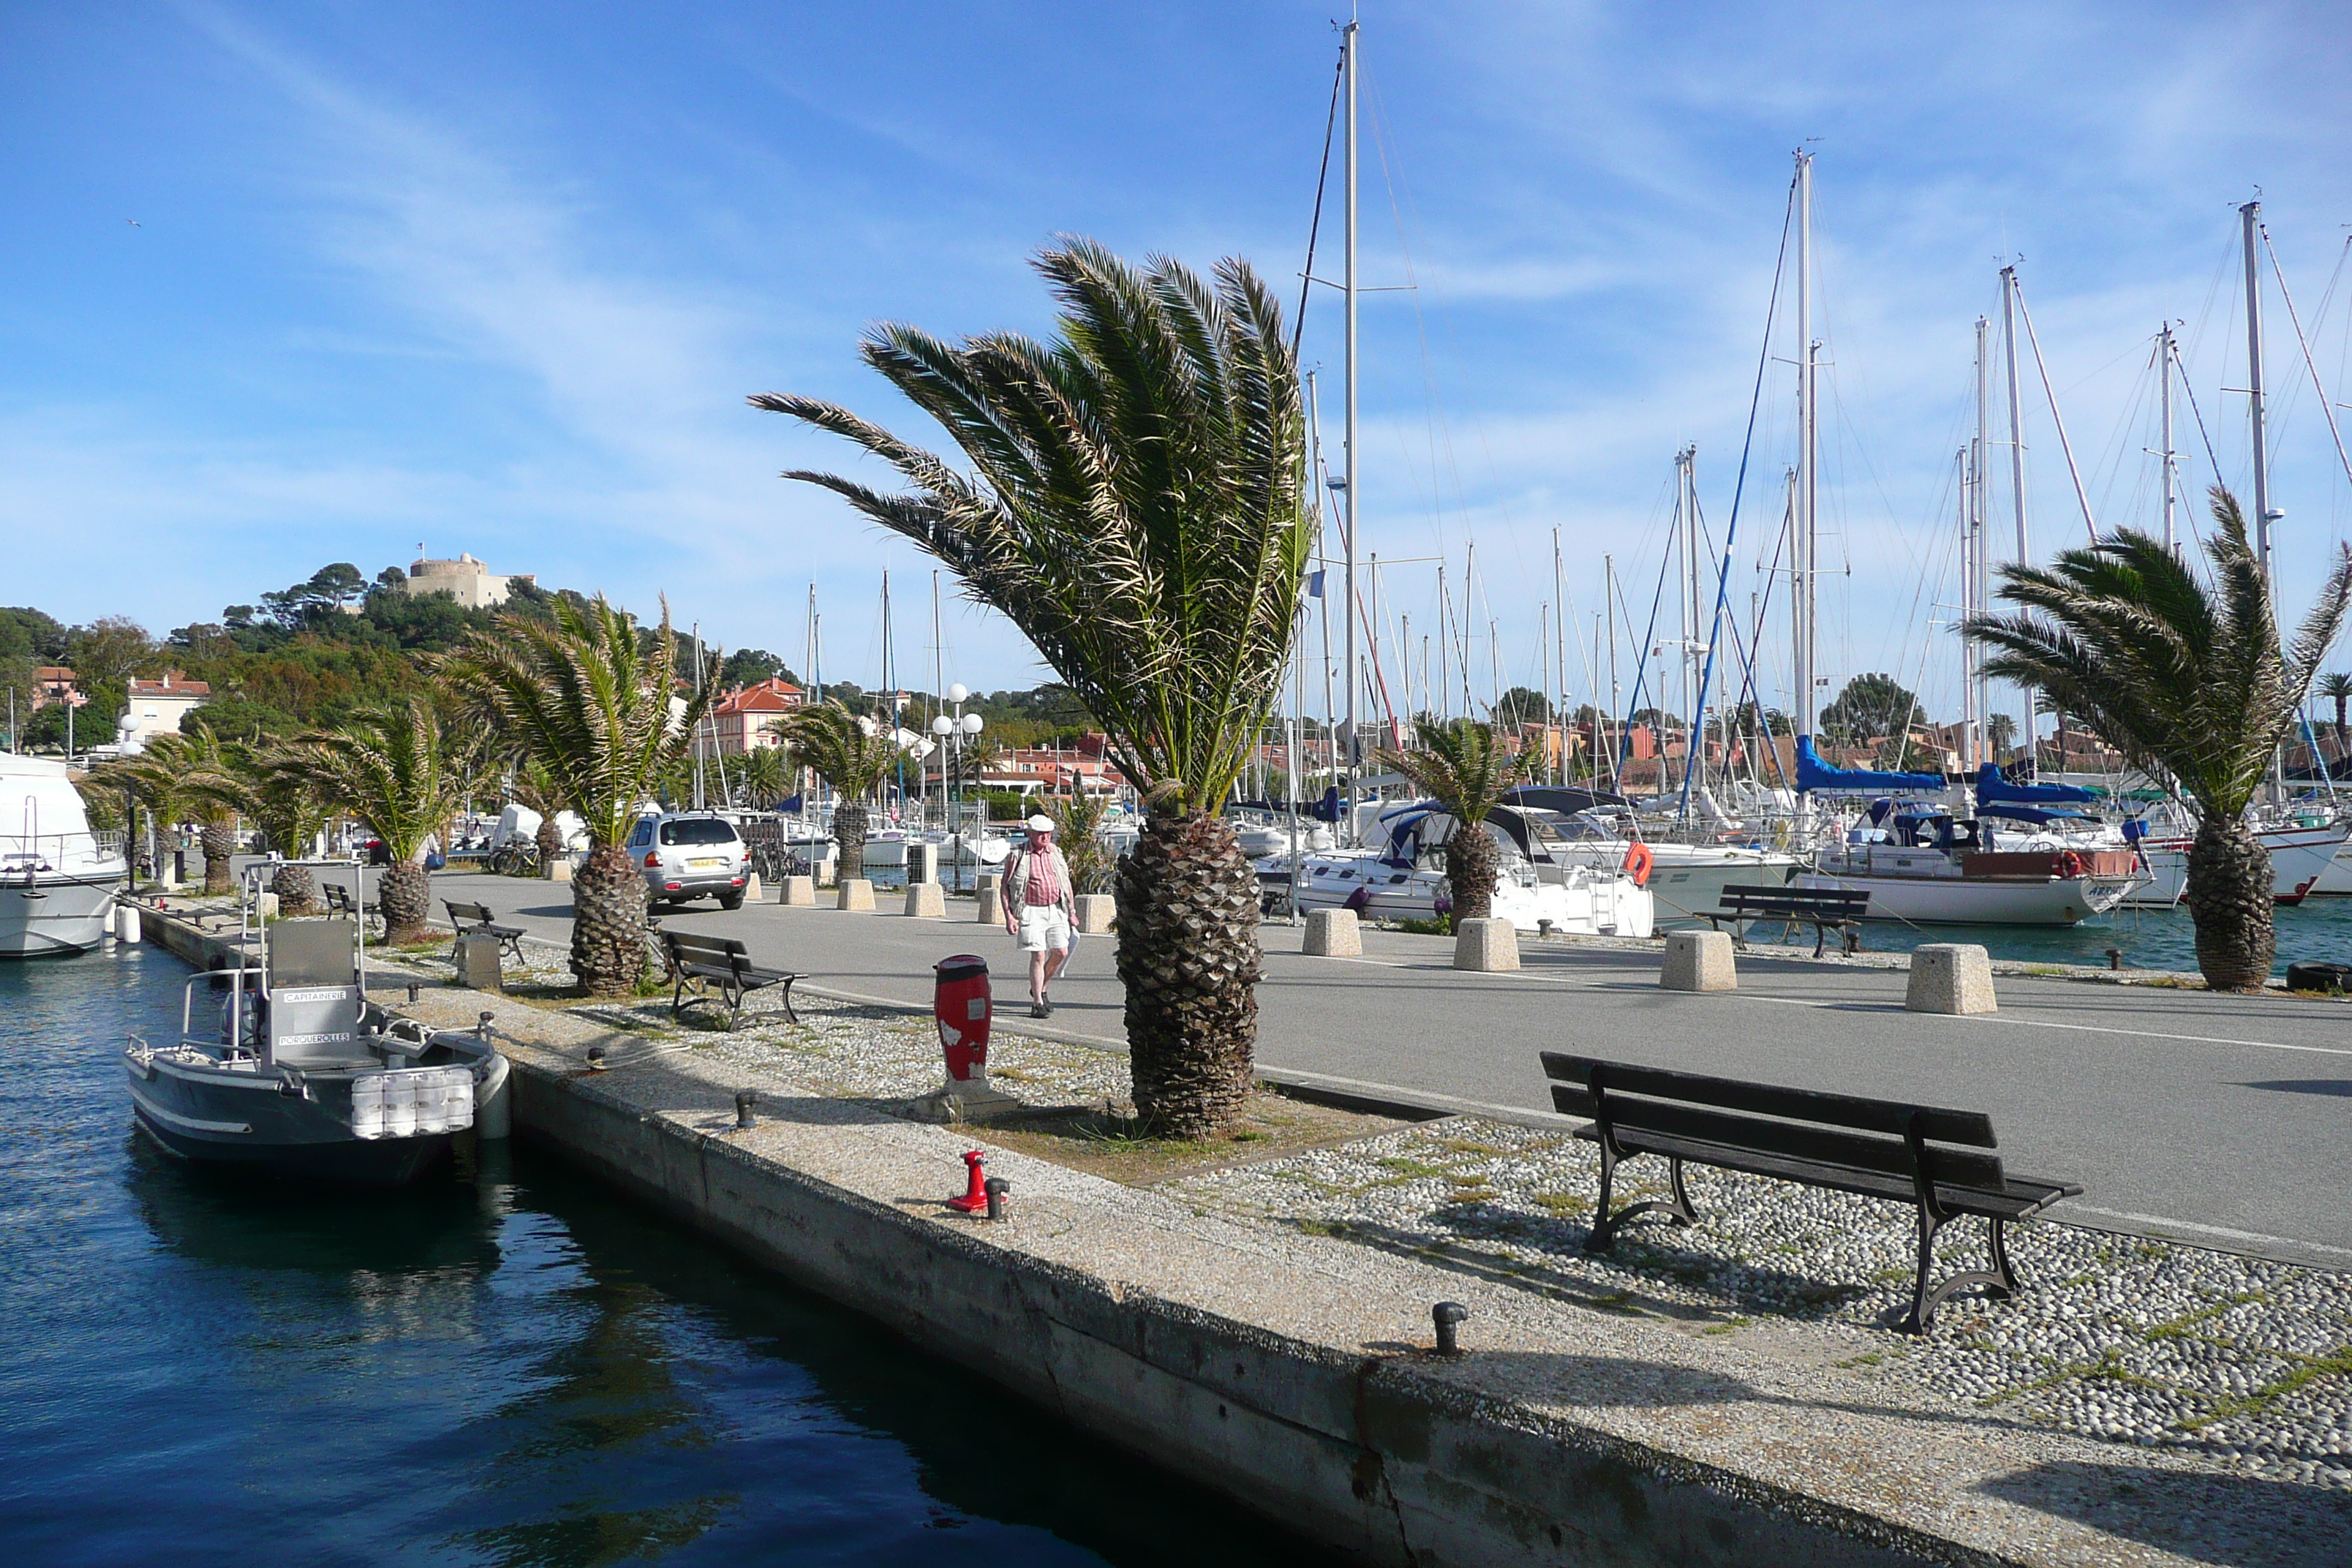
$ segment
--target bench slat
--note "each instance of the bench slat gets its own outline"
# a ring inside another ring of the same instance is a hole
[[[1649,1153],[1904,1203],[1916,1201],[1916,1188],[1907,1177],[1898,1178],[1870,1171],[1782,1158],[1771,1154],[1658,1132],[1633,1132],[1621,1137],[1620,1143],[1628,1154]],[[2079,1185],[2008,1178],[1999,1189],[1939,1181],[1935,1184],[1938,1203],[1948,1211],[2011,1221],[2036,1213],[2062,1197],[2080,1194]],[[1577,1136],[1597,1141],[1597,1130],[1581,1129]]]
[[[1622,1147],[1627,1133],[1660,1134],[1779,1156],[1810,1165],[1875,1172],[1909,1182],[1912,1160],[1907,1146],[1895,1139],[1801,1125],[1682,1104],[1611,1096],[1608,1100],[1610,1121]],[[1934,1180],[2000,1191],[2005,1184],[1999,1156],[1929,1146],[1927,1151],[1929,1173]]]
[[[1548,1078],[1588,1089],[1594,1071],[1601,1070],[1607,1093],[1641,1095],[1896,1136],[1907,1131],[1914,1113],[1922,1116],[1921,1135],[1932,1142],[1990,1149],[1998,1146],[1989,1115],[1818,1091],[1804,1090],[1595,1059],[1548,1050],[1540,1055]],[[1593,1110],[1563,1109],[1564,1114],[1591,1116]]]

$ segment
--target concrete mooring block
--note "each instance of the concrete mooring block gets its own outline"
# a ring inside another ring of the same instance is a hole
[[[573,868],[568,858],[560,856],[546,865],[543,870],[543,879],[556,883],[570,883],[573,879]]]
[[[998,925],[1003,920],[1001,895],[992,879],[985,879],[979,889],[976,899],[976,923]]]
[[[843,910],[864,912],[872,912],[875,908],[874,889],[871,880],[864,878],[843,879],[838,885],[836,908]]]
[[[1307,955],[1341,957],[1360,957],[1362,952],[1360,928],[1355,910],[1340,908],[1314,910],[1307,912],[1304,952]]]
[[[1922,945],[1912,953],[1906,1005],[1911,1011],[1953,1015],[1988,1014],[1998,1009],[1987,948],[1979,945],[1937,943]]]
[[[280,913],[279,896],[272,891],[263,890],[257,895],[255,904],[257,918],[266,921],[277,919]]]
[[[1086,894],[1074,896],[1076,930],[1084,934],[1099,934],[1110,931],[1116,916],[1116,900],[1110,894]]]
[[[1507,918],[1486,917],[1456,920],[1456,949],[1454,963],[1455,969],[1491,973],[1517,971],[1520,967],[1516,929]]]
[[[757,903],[764,901],[762,882],[758,872],[749,871],[746,878],[745,897],[748,902]]]
[[[503,994],[503,984],[499,940],[495,936],[479,932],[461,935],[457,942],[457,984],[465,988]]]
[[[787,906],[814,907],[816,901],[816,883],[813,875],[788,875],[782,879],[781,902]]]
[[[932,881],[910,884],[907,889],[903,913],[908,917],[939,919],[945,918],[944,891],[939,883]]]
[[[1668,932],[1660,981],[1661,988],[1690,992],[1730,991],[1738,988],[1732,940],[1728,933],[1717,931]]]

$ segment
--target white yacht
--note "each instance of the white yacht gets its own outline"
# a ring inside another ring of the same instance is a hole
[[[1649,862],[1644,882],[1654,902],[1659,930],[1706,928],[1700,913],[1721,908],[1726,887],[1784,884],[1804,866],[1802,858],[1740,835],[1737,819],[1722,819],[1713,842],[1679,835],[1647,835],[1622,798],[1568,788],[1531,786],[1509,792],[1509,802],[1539,814],[1557,839],[1549,848],[1561,862],[1598,872],[1634,874],[1638,860],[1633,848],[1641,845]]]
[[[1491,911],[1526,932],[1647,937],[1654,933],[1655,907],[1650,893],[1631,876],[1572,862],[1562,853],[1569,848],[1542,813],[1498,805],[1484,825],[1501,852]],[[1380,819],[1383,836],[1379,847],[1312,854],[1298,862],[1298,908],[1352,908],[1365,920],[1430,920],[1450,909],[1444,847],[1455,821],[1428,802],[1390,808]],[[1284,887],[1287,887],[1288,856],[1260,862],[1262,882],[1278,862]]]
[[[116,894],[125,881],[127,868],[119,835],[92,833],[80,795],[63,762],[8,753],[0,755],[0,958],[67,955],[99,946]]]

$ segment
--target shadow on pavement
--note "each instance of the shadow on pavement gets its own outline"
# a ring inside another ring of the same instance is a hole
[[[2338,1568],[2352,1531],[2352,1495],[2248,1476],[2158,1468],[2137,1465],[2052,1460],[1979,1483],[1977,1492],[2067,1519],[2200,1562],[2233,1564],[2248,1562]]]

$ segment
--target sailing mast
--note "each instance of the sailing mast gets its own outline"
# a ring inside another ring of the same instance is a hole
[[[1358,125],[1359,25],[1353,18],[1343,28],[1343,72],[1346,83],[1346,120],[1344,142],[1345,252],[1343,278],[1345,352],[1344,495],[1343,666],[1347,683],[1345,743],[1347,753],[1346,786],[1343,795],[1349,815],[1351,840],[1360,765],[1359,693],[1361,683],[1356,649],[1358,517],[1357,465],[1359,452],[1357,261],[1358,258]]]
[[[2032,560],[2028,523],[2015,318],[2018,280],[2014,265],[2001,268],[2003,331],[2015,540],[2015,559],[2021,563]],[[2021,734],[2034,775],[2039,773],[2036,699],[2032,687],[2020,687],[2024,710]],[[2065,764],[2063,755],[2058,761],[2061,771]]]
[[[1792,716],[1801,746],[1810,739],[1813,723],[1814,597],[1813,566],[1816,510],[1816,347],[1812,341],[1810,301],[1812,239],[1811,154],[1801,150],[1795,154],[1799,210],[1797,265],[1797,329],[1799,357],[1799,441],[1792,556],[1793,563],[1795,712]],[[1795,827],[1799,844],[1810,842],[1812,827],[1810,795],[1801,790],[1796,801]]]
[[[2275,516],[2269,504],[2269,483],[2257,241],[2260,202],[2254,201],[2242,205],[2249,366],[2248,386],[2252,472],[2252,489],[2259,564],[2266,582],[2273,576],[2272,522]]]
[[[1969,612],[1981,614],[1990,608],[1988,529],[1989,520],[1989,477],[1988,472],[1990,395],[1989,321],[1981,315],[1975,321],[1975,426],[1969,461],[1969,512],[1965,571],[1969,585]],[[1967,698],[1973,731],[1968,766],[1970,773],[1983,761],[1999,762],[1990,740],[1990,684],[1984,673],[1984,650],[1974,639],[1964,639],[1964,680],[1968,687]]]
[[[2176,514],[2178,482],[2177,453],[2174,448],[2173,416],[2170,391],[2175,348],[2172,324],[2168,321],[2159,331],[2158,348],[2160,384],[2160,428],[2163,540],[2168,552],[2177,552]]]

